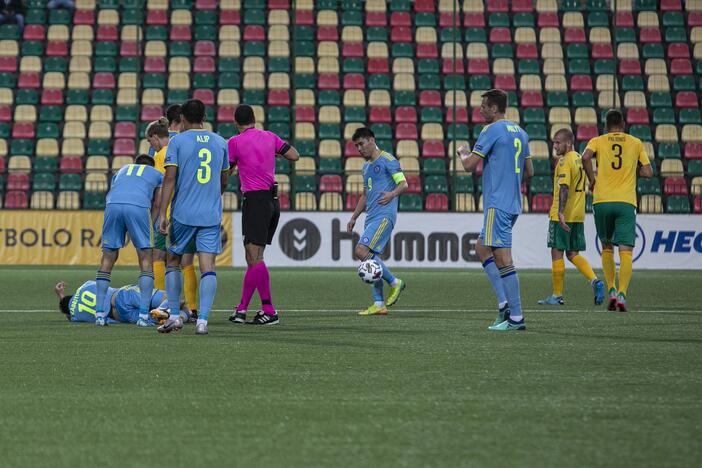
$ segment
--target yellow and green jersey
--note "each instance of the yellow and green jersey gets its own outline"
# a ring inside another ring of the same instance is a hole
[[[563,212],[566,222],[583,222],[585,211],[585,186],[587,179],[583,169],[581,156],[576,151],[571,151],[560,158],[554,173],[553,203],[550,212],[550,221],[558,221],[558,215],[560,192],[560,187],[564,185],[568,187],[568,195],[566,204]]]
[[[593,203],[614,202],[622,202],[637,206],[636,190],[637,164],[645,165],[651,164],[640,139],[624,133],[616,132],[595,137],[588,143],[587,148],[593,152],[597,160],[597,177],[595,186]]]

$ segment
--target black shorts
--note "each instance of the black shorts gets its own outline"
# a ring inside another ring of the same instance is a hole
[[[270,245],[278,225],[280,214],[280,207],[278,199],[274,197],[270,191],[252,191],[243,193],[242,214],[242,229],[244,245],[250,243],[261,246]]]

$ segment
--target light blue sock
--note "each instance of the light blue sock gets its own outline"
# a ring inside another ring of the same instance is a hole
[[[140,304],[139,315],[140,319],[148,320],[151,300],[154,284],[154,277],[152,271],[142,271],[138,281],[138,285],[140,289]]]
[[[168,267],[165,275],[166,291],[168,298],[168,306],[172,314],[177,314],[180,309],[180,298],[182,287],[182,273],[180,267]]]
[[[383,280],[379,280],[372,284],[372,295],[374,302],[384,302],[383,287]]]
[[[522,319],[522,315],[520,293],[520,287],[517,273],[513,264],[499,269],[500,274],[503,283],[510,309],[510,318],[515,321],[519,321]]]
[[[508,301],[506,297],[504,285],[503,281],[500,275],[500,269],[499,271],[492,256],[482,264],[484,270],[488,277],[498,301],[498,304],[501,305]]]
[[[215,272],[205,272],[201,277],[199,287],[199,301],[198,320],[208,320],[209,312],[212,306],[217,287],[217,278]]]
[[[97,293],[95,310],[96,314],[96,318],[104,318],[106,315],[104,309],[105,298],[110,284],[111,278],[111,273],[98,270],[96,276],[96,291]]]
[[[389,269],[384,263],[380,256],[376,254],[373,258],[376,261],[380,264],[383,270],[382,279],[385,280],[390,286],[396,280],[395,276],[391,273]]]

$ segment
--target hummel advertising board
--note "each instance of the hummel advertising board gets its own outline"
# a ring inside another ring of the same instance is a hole
[[[399,213],[391,239],[383,252],[389,265],[405,267],[462,268],[480,268],[480,262],[475,253],[475,244],[483,224],[483,215],[478,213]],[[282,214],[272,245],[266,248],[265,259],[268,266],[343,267],[352,267],[358,263],[353,256],[353,249],[363,232],[364,214],[357,221],[353,234],[345,231],[351,213],[287,212]],[[702,215],[638,215],[637,220],[637,244],[634,250],[634,268],[651,269],[702,269]],[[525,215],[520,216],[514,228],[512,249],[515,265],[519,268],[551,268],[550,250],[547,246],[548,217],[544,215]],[[587,215],[585,223],[587,250],[583,255],[597,268],[600,264],[600,245],[597,239],[592,215]],[[246,266],[241,231],[241,214],[237,212],[232,215],[234,237],[232,254],[233,266]]]

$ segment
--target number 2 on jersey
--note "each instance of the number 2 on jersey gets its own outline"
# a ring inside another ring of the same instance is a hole
[[[516,148],[515,159],[515,173],[520,174],[521,170],[519,166],[519,156],[521,155],[522,149],[522,143],[520,139],[516,138],[514,140],[514,147]]]
[[[212,157],[211,152],[206,148],[202,148],[198,153],[198,158],[201,159],[200,166],[197,172],[197,179],[199,183],[204,184],[210,181],[211,175],[211,169],[210,164]]]

